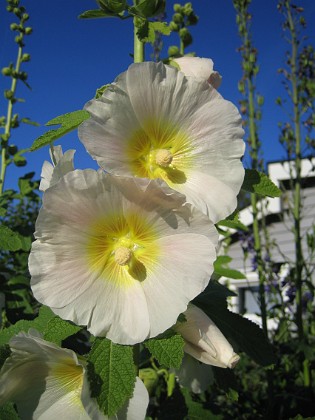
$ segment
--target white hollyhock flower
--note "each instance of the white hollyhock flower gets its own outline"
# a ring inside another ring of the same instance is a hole
[[[65,349],[44,340],[36,330],[30,330],[28,334],[20,333],[10,340],[11,354],[2,367],[0,374],[0,404],[10,401],[15,402],[20,416],[22,420],[47,420],[56,419],[79,420],[105,420],[109,418],[99,411],[97,404],[90,396],[89,387],[85,367],[72,350]],[[146,411],[149,400],[148,394],[142,382],[137,378],[134,394],[131,400],[120,410],[118,414],[110,419],[140,420],[145,418]]]
[[[75,170],[65,175],[58,183],[46,190],[36,225],[35,240],[32,246],[29,262],[32,290],[37,300],[50,307],[57,315],[81,325],[86,325],[89,331],[96,336],[104,336],[119,344],[134,344],[161,333],[174,324],[179,314],[186,310],[188,303],[206,287],[213,271],[213,263],[216,257],[217,232],[212,223],[200,212],[191,209],[189,204],[182,205],[184,198],[176,193],[168,196],[152,181],[144,191],[134,179],[123,179],[91,170]]]
[[[51,160],[56,162],[56,166],[48,161],[44,161],[41,174],[41,179],[39,187],[39,191],[44,191],[51,186],[57,183],[62,176],[69,172],[74,170],[73,159],[75,150],[68,150],[63,154],[61,146],[53,146],[53,157],[50,149]]]
[[[199,361],[203,363],[223,368],[233,368],[239,360],[239,356],[234,351],[230,344],[212,320],[200,309],[194,305],[190,304],[186,312],[184,314],[187,322],[179,322],[173,327],[177,332],[181,334],[185,341],[184,351]]]
[[[233,104],[227,101],[207,82],[191,77],[185,77],[183,73],[174,68],[160,63],[146,62],[131,65],[128,70],[117,78],[114,84],[107,88],[101,97],[86,104],[85,108],[92,116],[79,126],[79,136],[88,151],[103,169],[115,175],[155,179],[186,196],[187,201],[197,207],[215,223],[232,213],[236,206],[236,197],[243,181],[244,169],[240,159],[244,152],[242,121],[239,112]]]
[[[216,71],[214,71],[214,64],[211,59],[196,57],[187,56],[173,59],[174,62],[179,66],[180,70],[187,76],[191,76],[202,80],[206,80],[210,84],[217,90],[221,84],[222,76]]]

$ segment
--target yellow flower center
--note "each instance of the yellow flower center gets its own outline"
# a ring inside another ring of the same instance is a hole
[[[173,125],[168,122],[156,119],[152,119],[143,124],[140,128],[133,132],[126,144],[126,154],[133,176],[152,179],[162,179],[171,187],[176,184],[181,184],[186,182],[188,172],[192,167],[194,163],[193,149],[192,142],[188,134],[182,129]]]
[[[142,281],[147,277],[148,271],[154,271],[160,251],[159,247],[156,243],[158,236],[155,230],[143,214],[131,212],[124,214],[118,214],[108,215],[97,220],[90,226],[88,239],[86,245],[86,251],[88,267],[92,272],[97,272],[99,276],[105,280],[113,282],[116,286],[131,286],[135,280]]]

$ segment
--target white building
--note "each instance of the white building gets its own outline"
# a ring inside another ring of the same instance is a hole
[[[290,173],[294,177],[295,171],[293,162],[274,162],[268,164],[268,174],[271,180],[284,191],[280,198],[266,198],[262,201],[264,209],[266,230],[269,237],[269,242],[276,244],[270,248],[270,258],[274,265],[274,270],[282,270],[284,276],[288,267],[283,264],[288,261],[293,267],[295,263],[295,241],[292,229],[294,224],[292,213],[288,211],[292,203],[292,185]],[[229,267],[245,273],[246,279],[240,280],[221,278],[221,282],[228,284],[229,288],[237,293],[237,297],[231,298],[231,306],[234,311],[248,314],[249,318],[255,319],[255,315],[260,313],[258,301],[258,289],[259,281],[257,271],[250,252],[245,260],[243,249],[246,245],[238,232],[233,232],[232,241],[227,253],[232,259]],[[303,240],[303,255],[310,265],[315,264],[311,259],[308,249],[306,239],[307,233],[313,232],[315,224],[315,158],[302,160],[302,220],[301,225]],[[251,229],[253,221],[251,206],[240,211],[240,221]],[[263,253],[263,258],[268,257]]]

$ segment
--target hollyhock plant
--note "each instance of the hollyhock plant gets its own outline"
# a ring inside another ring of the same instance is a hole
[[[121,74],[99,99],[94,99],[86,104],[85,108],[92,116],[79,126],[79,136],[87,150],[103,169],[114,175],[143,178],[159,181],[162,186],[167,186],[185,195],[187,200],[209,217],[211,221],[215,223],[232,213],[237,205],[236,198],[243,181],[244,169],[240,159],[244,152],[242,121],[239,112],[233,104],[227,101],[207,82],[193,77],[186,77],[181,71],[161,63],[146,62],[131,65],[127,71]]]
[[[124,179],[92,170],[76,170],[68,173],[44,192],[43,203],[36,224],[35,240],[29,259],[29,268],[31,275],[31,286],[36,299],[49,307],[62,318],[86,326],[91,333],[97,336],[106,337],[119,344],[135,344],[161,333],[174,324],[179,314],[186,310],[188,303],[206,287],[213,271],[213,263],[216,257],[217,232],[214,226],[205,215],[185,203],[184,197],[177,193],[165,194],[153,180],[144,190],[142,184],[133,179]]]
[[[191,303],[184,314],[187,321],[177,323],[174,328],[177,332],[181,334],[185,341],[184,351],[199,361],[206,364],[224,368],[232,368],[239,362],[239,357],[234,351],[230,344],[212,320],[200,309]]]
[[[202,80],[206,80],[210,84],[216,89],[220,88],[222,78],[218,71],[214,71],[214,64],[211,59],[196,57],[188,56],[184,56],[186,57],[174,58],[173,60],[179,67],[180,71],[181,71],[187,76],[191,76]]]
[[[105,420],[109,418],[99,411],[97,404],[91,397],[84,362],[71,350],[63,348],[42,339],[39,333],[35,330],[30,330],[29,333],[20,333],[10,340],[11,355],[7,358],[0,372],[0,404],[10,401],[15,402],[21,419],[27,419],[42,420],[47,419],[88,420]],[[144,419],[149,399],[146,389],[141,380],[137,378],[133,396],[120,411],[114,418],[130,420],[135,419]]]

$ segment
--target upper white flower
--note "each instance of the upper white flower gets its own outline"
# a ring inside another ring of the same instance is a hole
[[[32,246],[29,262],[32,290],[37,300],[50,307],[57,315],[81,325],[86,325],[89,331],[96,336],[105,336],[119,344],[134,344],[161,333],[174,324],[179,314],[187,309],[188,302],[206,288],[213,270],[213,263],[216,257],[217,232],[213,224],[203,214],[184,202],[184,198],[178,192],[167,196],[153,180],[143,191],[143,185],[130,178],[124,179],[92,170],[76,170],[68,173],[56,184],[46,190],[36,224],[35,241]]]
[[[178,322],[174,328],[177,332],[181,334],[185,341],[184,351],[203,363],[223,368],[233,368],[239,360],[239,356],[234,351],[230,344],[212,320],[200,309],[191,303],[185,313],[186,322]]]
[[[78,420],[105,420],[109,418],[100,412],[96,403],[90,396],[89,387],[85,367],[72,350],[65,349],[44,340],[36,330],[30,330],[28,334],[21,332],[10,340],[11,354],[2,367],[0,374],[0,404],[10,401],[15,402],[22,420],[50,420],[55,419]],[[149,400],[148,394],[141,380],[138,377],[132,399],[122,408],[118,414],[110,419],[140,420],[145,418],[146,411]]]
[[[214,71],[214,64],[211,59],[205,58],[185,56],[186,57],[182,57],[173,59],[174,62],[179,66],[181,71],[187,76],[191,76],[202,80],[206,80],[209,83],[217,90],[221,84],[222,76],[216,71]]]
[[[240,159],[244,152],[243,131],[241,118],[236,106],[225,100],[208,82],[192,77],[186,77],[181,71],[161,63],[146,62],[131,65],[127,71],[121,74],[99,99],[94,99],[87,103],[85,108],[92,116],[79,126],[79,136],[88,151],[104,170],[116,175],[154,179],[185,195],[187,200],[203,212],[215,223],[232,213],[236,207],[236,197],[243,181],[244,169]]]

